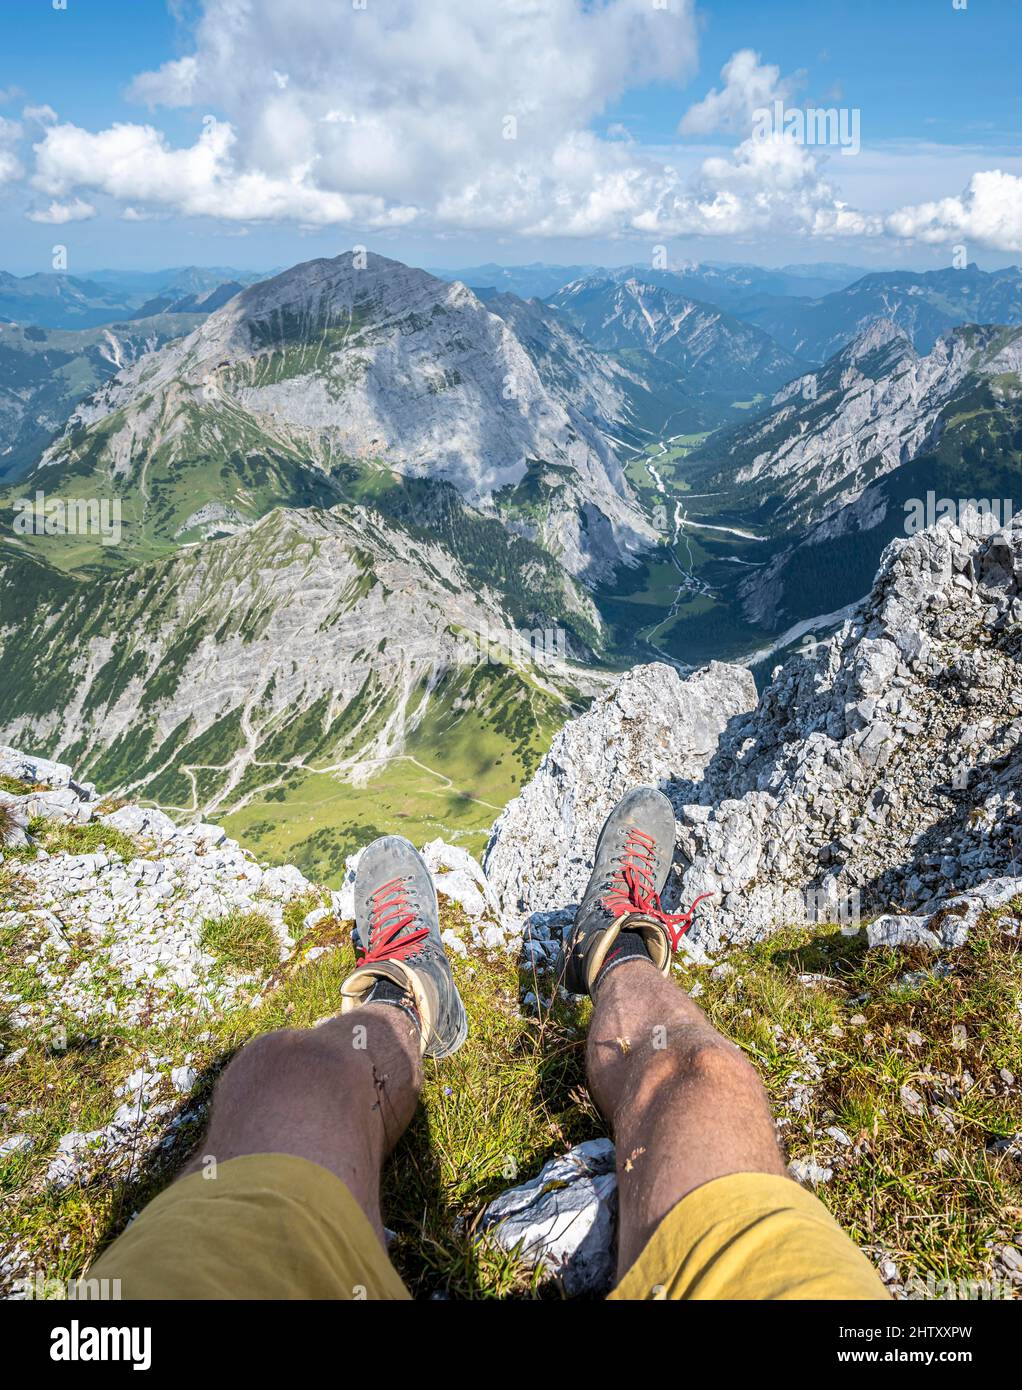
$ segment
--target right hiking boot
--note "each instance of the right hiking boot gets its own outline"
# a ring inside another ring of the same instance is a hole
[[[465,1041],[469,1025],[441,937],[436,891],[428,868],[410,841],[398,836],[384,836],[369,844],[359,861],[354,885],[356,968],[342,985],[342,1014],[371,1001],[401,1006],[419,1023],[422,1055],[440,1058],[452,1055]]]
[[[699,896],[687,912],[667,913],[659,900],[666,883],[675,848],[676,825],[672,805],[660,791],[647,785],[631,789],[612,810],[599,835],[591,878],[564,945],[562,961],[562,983],[568,992],[595,995],[597,980],[626,959],[648,958],[665,977],[682,937],[692,923],[697,904],[710,893]]]

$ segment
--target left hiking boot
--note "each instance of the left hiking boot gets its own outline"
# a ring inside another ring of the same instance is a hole
[[[427,866],[410,842],[399,836],[384,836],[369,844],[359,860],[354,887],[358,964],[342,985],[342,1014],[370,1001],[398,1005],[416,1020],[420,1029],[422,1054],[436,1058],[451,1056],[464,1043],[468,1029],[467,1018],[441,938],[435,886]]]
[[[665,977],[684,933],[691,925],[697,904],[710,894],[701,895],[687,912],[667,913],[659,899],[667,880],[675,848],[676,825],[672,805],[660,791],[647,785],[634,788],[619,801],[606,820],[597,843],[592,875],[564,947],[562,966],[564,987],[571,993],[595,995],[596,983],[611,969],[629,959],[647,958]]]

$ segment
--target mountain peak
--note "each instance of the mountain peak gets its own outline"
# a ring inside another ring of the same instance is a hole
[[[916,356],[910,336],[890,318],[880,317],[869,324],[867,328],[848,343],[839,354],[840,360],[847,363],[855,363],[875,352],[899,346],[905,355]]]
[[[375,253],[350,251],[331,258],[318,258],[295,265],[273,277],[250,286],[238,299],[237,310],[243,317],[256,318],[285,305],[291,306],[326,297],[346,310],[359,299],[387,288],[396,294],[412,283],[419,285],[434,284],[439,291],[445,284],[428,273]]]

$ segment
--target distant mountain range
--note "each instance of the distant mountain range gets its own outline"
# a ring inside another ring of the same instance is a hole
[[[565,284],[597,271],[598,267],[590,265],[563,266],[534,263],[521,266],[503,266],[490,263],[457,269],[431,269],[430,273],[444,280],[461,281],[477,291],[484,290],[513,294],[523,299],[544,298],[553,294]]]
[[[964,323],[1022,323],[1022,271],[1017,266],[987,273],[971,265],[961,268],[918,273],[903,271],[868,274],[843,289],[814,300],[770,299],[744,306],[737,314],[765,331],[790,352],[821,364],[880,318],[889,319],[909,335],[918,351],[929,352],[941,335]]]
[[[98,328],[69,331],[28,325],[0,325],[0,481],[15,479],[36,464],[46,447],[62,429],[80,400],[137,358],[190,331],[199,322],[199,315],[182,313],[142,317]]]
[[[535,764],[558,724],[605,683],[607,668],[655,657],[689,667],[713,657],[763,658],[867,590],[883,543],[904,526],[905,503],[935,487],[1011,498],[1022,476],[1022,336],[1018,271],[871,275],[839,284],[855,268],[699,266],[672,272],[588,269],[541,295],[439,277],[380,256],[311,260],[266,279],[184,269],[149,278],[5,277],[0,294],[52,316],[131,311],[108,324],[68,330],[34,324],[0,325],[0,480],[5,508],[26,497],[118,503],[122,540],[5,529],[0,540],[0,740],[65,756],[89,775],[177,811],[217,816],[263,852],[317,865],[380,827],[479,843],[481,832]],[[520,291],[548,289],[554,267],[521,267]]]
[[[560,266],[543,263],[507,267],[491,263],[454,270],[437,268],[431,272],[444,279],[460,280],[477,290],[486,289],[515,294],[522,298],[548,298],[571,282],[597,275],[617,279],[635,278],[647,283],[661,283],[681,294],[731,310],[758,295],[817,297],[845,287],[867,273],[861,268],[830,263],[771,269],[742,264],[697,263],[672,270],[658,270],[649,265],[634,264],[608,269],[593,265]]]
[[[145,302],[138,311],[137,317],[141,318],[163,313],[174,314],[208,314],[221,307],[243,289],[243,285],[235,280],[228,280],[212,287],[178,296],[174,293],[165,292]]]
[[[436,271],[437,278],[463,282],[485,299],[500,293],[555,302],[570,284],[594,281],[643,284],[721,311],[767,334],[781,351],[799,363],[822,364],[879,318],[888,318],[909,333],[917,349],[927,353],[941,334],[963,323],[1012,323],[1022,321],[1022,271],[1017,266],[986,273],[974,265],[959,270],[870,272],[837,263],[766,268],[739,264],[697,263],[668,270],[633,264],[609,269],[586,265],[557,266],[539,263],[511,267],[489,264]],[[185,267],[151,272],[98,271],[83,277],[48,272],[19,277],[0,271],[0,321],[62,329],[90,328],[162,313],[211,313],[240,289],[276,273],[241,272],[228,267]]]
[[[210,312],[231,296],[222,292],[223,286],[232,285],[231,294],[262,276],[238,271],[188,267],[148,273],[101,271],[92,276],[82,277],[56,272],[39,273],[18,277],[0,270],[0,321],[65,330],[92,328],[164,312]]]
[[[712,305],[677,294],[664,285],[633,277],[621,280],[594,275],[565,286],[548,300],[592,343],[603,350],[643,350],[672,365],[689,393],[714,396],[726,403],[771,391],[801,372],[806,364],[779,347],[769,335]]]

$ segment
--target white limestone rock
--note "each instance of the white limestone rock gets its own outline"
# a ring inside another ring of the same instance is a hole
[[[629,788],[642,782],[670,790],[677,782],[698,777],[716,749],[721,732],[732,718],[755,707],[754,680],[745,668],[715,662],[683,680],[672,667],[659,663],[636,667],[622,676],[609,694],[597,700],[587,712],[564,727],[522,793],[507,806],[494,825],[484,859],[484,870],[511,922],[578,902],[588,880],[597,837],[608,811]]]
[[[617,1187],[614,1146],[609,1139],[599,1139],[581,1143],[563,1155],[548,1162],[534,1178],[501,1194],[486,1207],[480,1224],[504,1250],[513,1251],[517,1246],[520,1260],[531,1268],[542,1263],[546,1272],[560,1281],[567,1296],[606,1294],[613,1282],[616,1256]]]
[[[31,785],[42,784],[52,788],[68,787],[72,777],[72,770],[69,766],[4,745],[0,747],[0,774],[23,781]]]
[[[100,822],[127,835],[155,840],[159,845],[174,840],[180,833],[179,828],[168,815],[156,808],[128,804],[111,813],[97,817]]]

